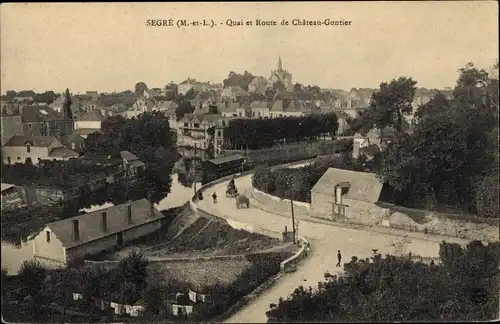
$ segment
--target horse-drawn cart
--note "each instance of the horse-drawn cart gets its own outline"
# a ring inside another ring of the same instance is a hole
[[[243,207],[244,206],[245,208],[249,208],[249,198],[243,195],[237,195],[236,198],[236,206],[238,209]]]
[[[236,197],[238,194],[237,188],[236,187],[232,187],[228,186],[228,188],[226,190],[226,197]]]

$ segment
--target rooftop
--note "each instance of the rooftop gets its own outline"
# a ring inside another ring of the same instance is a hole
[[[224,164],[225,163],[234,161],[243,160],[245,159],[244,156],[243,156],[239,154],[237,154],[233,155],[224,157],[220,157],[206,161],[216,165]]]
[[[329,168],[314,186],[311,190],[311,192],[324,194],[333,198],[335,194],[335,186],[344,183],[349,183],[350,187],[344,197],[349,199],[373,203],[378,201],[383,184],[379,180],[374,173],[362,172],[346,170],[334,168]]]
[[[12,137],[4,144],[4,146],[17,147],[25,146],[28,142],[31,146],[38,147],[49,147],[53,142],[58,140],[55,137],[51,136],[20,136],[16,135]]]
[[[46,224],[50,229],[62,243],[65,248],[71,248],[77,246],[109,236],[121,231],[140,226],[159,219],[163,217],[163,214],[155,208],[153,209],[154,213],[153,218],[150,214],[150,202],[144,198],[143,199],[131,202],[132,224],[129,224],[127,216],[127,204],[118,205],[62,220]],[[79,236],[79,240],[75,242],[73,238],[72,220],[78,220]],[[105,211],[107,218],[107,232],[103,232],[101,228],[101,214]]]

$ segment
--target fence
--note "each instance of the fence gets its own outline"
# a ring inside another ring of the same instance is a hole
[[[411,261],[418,262],[423,262],[421,263],[429,264],[433,263],[436,265],[441,264],[441,258],[439,257],[427,257],[419,255],[417,255],[409,253],[409,257]]]

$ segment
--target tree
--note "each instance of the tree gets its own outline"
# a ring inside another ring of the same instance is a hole
[[[122,291],[122,296],[129,300],[134,296],[140,294],[147,288],[147,284],[146,280],[148,275],[148,269],[149,261],[145,258],[143,254],[138,253],[134,250],[126,257],[120,261],[119,265],[119,269],[121,277],[123,281],[123,285],[121,285]]]
[[[63,111],[66,119],[69,120],[73,120],[73,113],[71,108],[72,102],[71,96],[68,88],[65,92],[64,94]]]
[[[140,96],[141,96],[145,93],[143,92],[149,89],[148,88],[147,85],[143,82],[137,82],[135,86],[135,92],[134,90],[135,95]]]
[[[393,79],[390,83],[385,82],[381,83],[379,89],[374,92],[371,99],[369,109],[360,117],[360,121],[351,126],[355,127],[354,131],[360,130],[364,133],[375,127],[381,129],[392,125],[399,133],[404,133],[404,115],[409,115],[412,111],[412,103],[415,94],[417,82],[405,77],[401,77],[397,79]]]
[[[18,273],[18,275],[22,284],[21,289],[24,292],[25,296],[30,296],[34,299],[35,305],[41,305],[43,301],[42,285],[47,275],[47,269],[40,264],[39,262],[31,260],[32,261],[24,261]]]
[[[430,101],[425,104],[418,107],[416,113],[415,111],[414,117],[420,119],[427,115],[434,115],[442,113],[451,108],[451,102],[439,91]]]

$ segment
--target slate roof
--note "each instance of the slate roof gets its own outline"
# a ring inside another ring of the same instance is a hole
[[[27,142],[30,142],[32,146],[37,147],[49,147],[53,142],[58,140],[55,137],[51,136],[20,136],[16,135],[12,137],[3,145],[5,146],[18,147],[25,146]]]
[[[280,100],[282,99],[275,101],[273,105],[271,110],[274,111],[297,112],[313,112],[315,108],[311,102],[307,102],[302,100]]]
[[[99,110],[93,110],[83,114],[76,119],[79,121],[104,121],[105,119],[105,118]]]
[[[63,116],[57,112],[52,108],[48,106],[38,106],[34,105],[32,106],[24,106],[22,109],[22,113],[21,115],[23,123],[30,122],[42,122],[56,120],[62,120]]]
[[[243,156],[239,154],[237,154],[233,155],[224,157],[221,157],[209,160],[207,161],[209,162],[216,165],[224,164],[225,163],[244,159],[244,156]]]
[[[334,168],[329,168],[314,186],[311,190],[311,192],[324,194],[333,198],[335,194],[335,185],[345,182],[349,182],[350,186],[349,190],[343,197],[354,200],[374,203],[378,201],[383,184],[378,179],[375,173],[362,172],[346,170]]]
[[[60,147],[54,148],[50,151],[49,156],[51,158],[59,157],[64,158],[73,157],[77,157],[80,155],[79,154],[64,146]]]
[[[93,212],[46,224],[61,242],[66,249],[72,248],[93,241],[133,228],[155,221],[162,218],[163,214],[154,207],[154,218],[150,214],[150,202],[144,198],[140,200],[134,201],[130,204],[132,213],[132,224],[128,224],[127,213],[127,204],[118,205],[103,209]],[[78,220],[79,234],[79,239],[76,243],[73,239],[72,220]],[[107,219],[107,224],[108,230],[105,234],[101,229],[101,213],[106,211]]]

